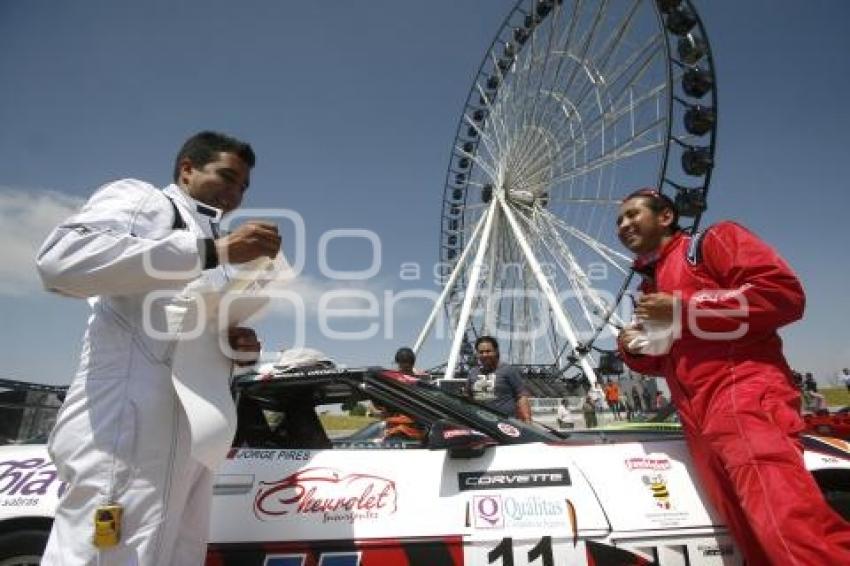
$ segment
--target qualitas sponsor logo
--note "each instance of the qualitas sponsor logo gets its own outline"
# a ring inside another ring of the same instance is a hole
[[[656,458],[650,457],[636,457],[625,460],[625,465],[627,469],[631,471],[636,470],[651,470],[655,471],[670,470],[672,467],[670,460],[665,457],[660,457]]]
[[[569,486],[571,483],[568,469],[563,468],[545,469],[475,472],[462,472],[458,474],[459,486],[459,491],[494,489],[540,487],[555,486]]]
[[[0,462],[0,506],[24,506],[37,504],[40,497],[55,489],[57,496],[61,496],[66,487],[65,483],[58,480],[56,468],[49,459],[36,457],[22,460],[8,460]]]
[[[372,520],[394,514],[397,509],[397,489],[393,480],[369,474],[347,473],[328,468],[307,468],[277,481],[260,481],[254,502],[254,513],[260,520],[272,520],[287,517],[298,517],[318,519],[323,523],[341,522],[346,523],[364,520]]]
[[[494,495],[473,496],[474,527],[485,529],[497,529],[515,527],[541,527],[548,528],[566,525],[566,501],[532,495],[521,497]]]

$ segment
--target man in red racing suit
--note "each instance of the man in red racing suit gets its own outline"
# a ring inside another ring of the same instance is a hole
[[[777,329],[802,317],[805,299],[803,289],[790,267],[775,251],[743,227],[731,222],[718,223],[693,239],[678,228],[676,208],[669,198],[649,188],[633,193],[622,202],[617,222],[620,241],[636,255],[635,268],[644,277],[635,309],[636,323],[622,330],[618,347],[627,365],[640,373],[665,376],[680,418],[699,478],[712,503],[725,519],[749,566],[850,564],[850,527],[825,502],[811,474],[805,469],[799,435],[804,426],[800,414],[800,398],[783,355]],[[673,332],[668,352],[645,355],[648,326],[662,326]]]

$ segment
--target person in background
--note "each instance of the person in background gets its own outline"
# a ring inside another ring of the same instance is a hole
[[[805,390],[809,392],[816,393],[818,392],[818,387],[812,373],[809,372],[805,373],[804,386]]]
[[[467,395],[475,401],[482,403],[506,416],[515,417],[526,422],[531,422],[531,414],[529,400],[529,394],[521,377],[515,368],[507,364],[501,363],[498,342],[492,336],[480,336],[475,343],[478,364],[470,373],[467,379]]]
[[[633,386],[631,392],[634,410],[638,413],[642,413],[644,410],[642,403],[641,395],[636,386]]]
[[[604,389],[605,399],[610,410],[615,420],[622,420],[620,401],[620,393],[618,384],[611,379],[608,379],[607,383]]]
[[[416,356],[412,349],[408,347],[401,347],[396,352],[394,358],[398,371],[405,375],[418,378],[426,376],[426,373],[414,367],[416,360]]]
[[[677,409],[697,473],[714,506],[720,512],[749,565],[793,565],[850,564],[850,526],[830,508],[804,464],[800,436],[804,426],[800,413],[800,394],[795,388],[776,330],[802,317],[805,299],[802,286],[788,264],[765,243],[737,223],[721,222],[692,237],[679,229],[677,208],[671,199],[654,189],[641,189],[623,199],[616,222],[619,239],[636,257],[632,268],[643,276],[635,309],[636,323],[622,330],[617,344],[626,364],[636,372],[665,377]]]
[[[594,428],[597,426],[596,405],[595,401],[592,396],[587,394],[582,405],[582,411],[586,428]]]
[[[557,423],[560,428],[567,428],[570,423],[570,414],[567,399],[562,399],[559,404],[557,408],[557,414],[556,419]]]

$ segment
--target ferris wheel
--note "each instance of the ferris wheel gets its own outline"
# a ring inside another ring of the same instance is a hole
[[[638,188],[653,186],[674,199],[686,230],[695,231],[705,207],[714,159],[717,107],[714,66],[705,30],[691,0],[520,0],[509,13],[484,56],[463,107],[446,176],[440,232],[442,292],[414,346],[417,352],[439,318],[453,330],[445,377],[452,378],[469,344],[484,333],[498,338],[503,359],[512,363],[551,366],[567,378],[582,375],[595,382],[598,352],[613,348],[613,338],[626,317],[617,307],[632,281],[631,257],[616,238],[615,222],[621,198]]]

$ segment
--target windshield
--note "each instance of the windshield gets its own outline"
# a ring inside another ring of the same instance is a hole
[[[454,416],[463,418],[467,424],[473,425],[492,436],[514,442],[543,442],[556,441],[562,438],[539,424],[526,423],[515,418],[506,416],[468,398],[451,393],[442,389],[436,384],[420,380],[410,385],[415,389],[417,393],[432,403],[443,408]],[[517,428],[521,435],[517,437],[505,433],[504,424]]]

